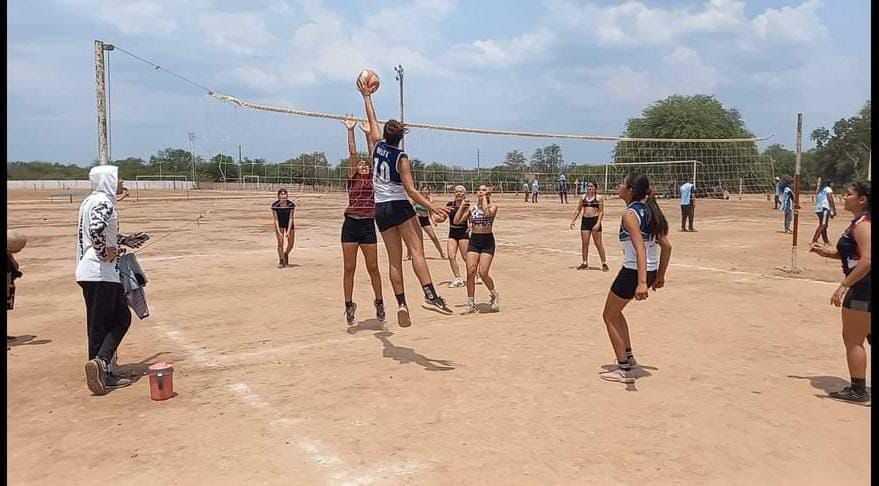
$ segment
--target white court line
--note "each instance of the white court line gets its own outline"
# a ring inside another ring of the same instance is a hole
[[[410,476],[425,469],[425,464],[409,461],[386,464],[377,464],[361,467],[349,466],[336,454],[331,451],[328,446],[300,434],[297,443],[301,451],[315,464],[330,469],[331,479],[327,484],[350,485],[364,485],[373,484],[391,475],[395,477]],[[265,412],[274,417],[270,423],[277,427],[272,430],[278,432],[277,426],[284,426],[288,429],[304,421],[300,417],[282,417],[272,405],[244,383],[229,384],[228,389],[247,405]],[[189,342],[179,329],[171,328],[167,322],[161,321],[155,326],[167,337],[185,349],[193,359],[209,369],[220,366],[210,352]]]
[[[719,272],[729,274],[781,280],[788,280],[806,282],[828,285],[838,285],[838,283],[828,281],[805,278],[790,277],[760,273],[749,272],[733,270],[682,263],[671,262],[668,266],[687,268],[712,272]],[[526,246],[498,240],[498,244],[511,247],[523,249],[531,249],[548,252],[576,255],[580,255],[580,251],[565,250],[532,246]],[[621,259],[617,257],[608,257],[607,261],[620,261]]]

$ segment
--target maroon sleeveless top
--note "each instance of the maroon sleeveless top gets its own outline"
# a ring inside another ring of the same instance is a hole
[[[349,203],[344,215],[349,215],[358,218],[374,218],[375,211],[374,190],[372,178],[372,174],[363,174],[357,173],[348,180],[347,184],[348,190],[348,199]]]

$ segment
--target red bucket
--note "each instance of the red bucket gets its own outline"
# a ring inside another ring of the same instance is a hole
[[[174,395],[173,388],[173,368],[170,363],[163,362],[159,362],[149,367],[149,375],[151,399],[159,401],[168,399]]]

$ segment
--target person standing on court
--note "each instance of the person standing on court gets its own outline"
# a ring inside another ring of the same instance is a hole
[[[539,191],[539,187],[538,178],[535,176],[531,184],[531,202],[533,203],[537,203]]]
[[[780,203],[780,207],[784,215],[784,233],[791,233],[791,226],[793,214],[794,198],[794,194],[790,186],[790,180],[786,175],[783,181],[783,189]]]
[[[137,249],[145,240],[147,235],[139,234],[126,236],[119,233],[119,224],[116,205],[117,197],[125,192],[116,166],[100,165],[90,169],[89,178],[95,190],[80,204],[76,254],[76,280],[82,290],[86,308],[88,347],[88,361],[85,365],[86,384],[95,395],[103,395],[111,389],[129,385],[132,381],[117,374],[110,364],[131,323],[131,315],[121,281],[118,263],[120,256],[125,252],[122,245]]]
[[[566,176],[562,173],[559,177],[558,185],[560,201],[560,204],[568,204],[567,197],[567,183]]]
[[[816,243],[820,236],[825,244],[829,244],[829,239],[827,233],[830,219],[836,216],[836,211],[831,181],[827,181],[825,185],[822,186],[820,177],[818,180],[818,191],[816,195],[816,203],[815,212],[818,220],[818,224],[813,235],[811,243]]]
[[[686,182],[680,186],[680,201],[682,217],[680,231],[688,231],[692,232],[696,231],[693,226],[695,190],[695,185],[690,182]]]
[[[782,194],[784,185],[780,177],[776,176],[774,179],[774,209],[779,209],[780,201]]]

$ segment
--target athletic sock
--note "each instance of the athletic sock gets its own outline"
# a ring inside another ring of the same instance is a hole
[[[630,371],[631,367],[626,359],[626,361],[619,361],[618,359],[618,365],[621,370],[625,372]]]
[[[402,306],[406,305],[406,301],[404,292],[399,294],[395,294],[398,304],[398,306]]]
[[[851,378],[852,387],[853,391],[857,393],[862,394],[866,392],[866,378]]]
[[[430,284],[425,285],[422,287],[424,292],[425,298],[429,300],[434,300],[437,296],[436,292],[432,283],[428,283]]]
[[[475,306],[475,297],[468,297],[468,305],[473,306]]]

